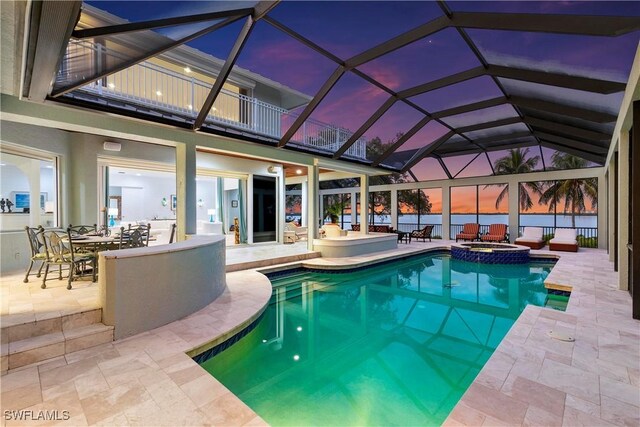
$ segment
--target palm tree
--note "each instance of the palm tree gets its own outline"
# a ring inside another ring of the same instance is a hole
[[[570,212],[572,220],[572,228],[576,227],[575,220],[576,214],[584,213],[586,210],[585,200],[590,200],[593,207],[597,207],[597,178],[581,178],[577,179],[569,179],[558,181],[552,181],[550,185],[541,193],[539,204],[549,204],[549,212],[555,211],[557,204],[564,199],[564,213]],[[553,169],[563,170],[568,169],[576,169],[588,167],[588,162],[581,158],[565,153],[555,152],[552,157]]]
[[[494,164],[494,171],[496,175],[501,175],[527,173],[533,172],[540,160],[540,156],[535,156],[527,158],[529,153],[529,148],[515,148],[509,150],[507,155],[496,160]],[[541,190],[540,183],[536,182],[527,182],[525,183],[519,183],[519,202],[521,211],[528,211],[533,205],[530,193],[541,195]],[[505,185],[503,189],[499,194],[494,205],[498,209],[500,204],[508,193],[508,186]],[[495,186],[503,184],[492,184]],[[485,185],[486,188],[492,185]]]

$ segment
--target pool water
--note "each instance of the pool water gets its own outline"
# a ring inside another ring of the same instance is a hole
[[[527,304],[545,305],[549,297],[542,283],[554,264],[537,262],[526,265],[484,265],[455,260],[445,253],[413,258],[349,273],[324,273],[301,271],[272,279],[274,290],[270,305],[253,330],[235,344],[201,365],[271,425],[309,426],[384,425],[438,425],[442,423],[481,369]]]

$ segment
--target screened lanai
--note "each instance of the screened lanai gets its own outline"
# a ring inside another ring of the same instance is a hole
[[[638,40],[640,12],[634,2],[557,3],[553,2],[332,2],[329,7],[324,2],[196,2],[178,7],[161,1],[151,13],[143,2],[90,2],[69,2],[64,10],[58,6],[56,18],[67,17],[66,37],[48,42],[58,46],[61,56],[45,58],[36,50],[34,56],[45,67],[28,68],[31,79],[24,89],[25,96],[79,105],[244,140],[372,166],[402,174],[405,181],[499,174],[494,161],[513,147],[528,147],[528,158],[536,158],[539,170],[556,170],[568,166],[552,159],[562,152],[585,160],[580,166],[598,166],[604,162]],[[46,3],[41,6],[40,34],[51,25]],[[40,79],[48,69],[56,74],[52,87],[43,88]],[[259,77],[271,80],[270,92],[260,91]],[[143,89],[126,89],[143,78]],[[195,52],[208,58],[207,70]],[[242,84],[251,77],[255,79],[252,88]]]

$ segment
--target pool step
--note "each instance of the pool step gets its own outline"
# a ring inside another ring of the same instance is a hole
[[[10,369],[14,369],[31,364],[38,363],[70,353],[113,341],[113,327],[101,324],[102,310],[98,309],[74,314],[2,328],[2,360],[1,367],[3,373]]]

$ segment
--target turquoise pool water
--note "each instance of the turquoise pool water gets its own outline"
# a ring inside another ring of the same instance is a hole
[[[269,307],[254,329],[232,346],[201,365],[270,424],[275,426],[418,425],[440,425],[453,408],[527,304],[544,305],[548,298],[543,282],[553,263],[535,263],[522,266],[477,264],[454,260],[445,254],[413,258],[355,272],[335,274],[300,271],[273,279],[274,291]]]

